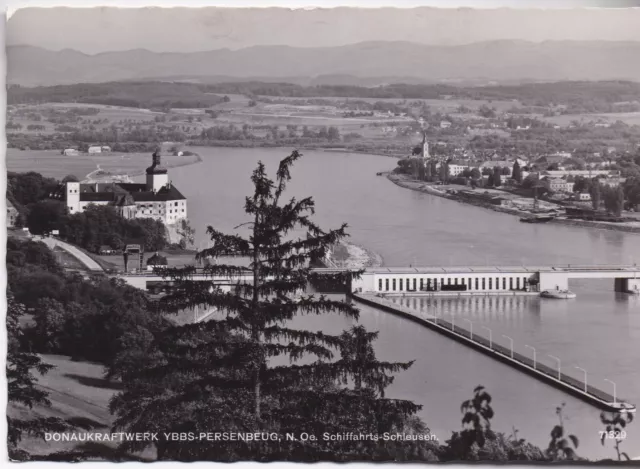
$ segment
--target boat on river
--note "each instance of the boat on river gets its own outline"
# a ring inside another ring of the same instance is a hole
[[[546,290],[541,292],[540,296],[544,298],[557,299],[574,299],[577,295],[569,290],[563,290],[557,289],[559,290]]]
[[[617,402],[613,403],[609,403],[608,405],[612,411],[618,412],[621,413],[635,413],[637,409],[635,405],[625,402]]]
[[[534,215],[536,216],[532,216],[524,217],[520,218],[520,221],[526,223],[544,223],[549,222],[555,218],[553,215]]]

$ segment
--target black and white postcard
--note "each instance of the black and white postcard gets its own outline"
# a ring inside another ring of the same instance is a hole
[[[420,5],[332,5],[320,8],[187,6],[12,8],[6,23],[6,304],[8,461],[394,463],[639,463],[640,423],[633,421],[640,401],[640,8],[632,1],[502,2],[424,2]]]

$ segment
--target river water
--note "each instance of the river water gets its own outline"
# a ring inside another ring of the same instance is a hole
[[[401,188],[375,173],[392,169],[397,160],[381,156],[309,151],[293,168],[289,194],[297,197],[312,196],[316,202],[315,221],[325,229],[338,227],[343,221],[349,224],[350,241],[382,254],[385,266],[432,265],[507,265],[622,264],[640,262],[640,235],[557,225],[531,225],[518,222],[519,218]],[[484,385],[493,397],[494,429],[510,433],[515,426],[519,436],[544,448],[548,445],[550,429],[557,423],[555,408],[565,402],[566,429],[580,438],[579,454],[591,458],[615,457],[611,442],[602,448],[597,431],[601,429],[598,410],[566,394],[416,324],[369,307],[361,306],[360,322],[370,330],[380,331],[376,347],[379,359],[394,361],[416,360],[411,369],[398,375],[389,390],[389,396],[410,399],[424,406],[420,415],[442,442],[460,427],[460,402],[471,397],[474,386]],[[587,370],[590,384],[612,392],[605,378],[616,381],[618,396],[640,405],[640,298],[614,293],[612,281],[574,281],[570,287],[579,297],[569,301],[543,300],[535,297],[450,299],[431,300],[397,299],[407,306],[456,315],[456,321],[472,320],[475,333],[489,335],[482,326],[491,328],[495,341],[508,345],[502,334],[513,337],[516,351],[531,352],[524,344],[536,347],[539,361],[556,366],[549,354],[560,357],[562,372],[581,378],[577,365]],[[194,148],[204,159],[201,164],[170,169],[170,179],[188,199],[189,216],[200,246],[206,245],[205,226],[210,225],[227,232],[247,220],[243,210],[244,197],[252,193],[250,174],[259,159],[263,161],[272,175],[280,158],[288,154],[289,149],[238,149]],[[322,316],[296,319],[295,325],[337,333],[352,325],[349,319]],[[628,439],[623,445],[632,457],[640,456],[640,423],[634,422],[628,430]]]

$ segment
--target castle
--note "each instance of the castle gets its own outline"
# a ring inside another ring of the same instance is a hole
[[[149,218],[161,221],[167,225],[170,225],[187,218],[187,199],[170,182],[167,169],[162,166],[159,150],[153,153],[152,165],[146,169],[146,183],[124,183],[120,182],[100,183],[89,183],[69,182],[60,185],[57,191],[52,194],[52,198],[66,202],[66,206],[71,214],[81,213],[90,205],[102,205],[113,206],[120,216],[128,219],[137,218]]]

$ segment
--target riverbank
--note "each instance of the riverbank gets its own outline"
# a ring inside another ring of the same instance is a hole
[[[333,248],[333,250],[329,258],[330,260],[329,264],[333,263],[336,266],[357,270],[369,267],[379,267],[383,265],[383,261],[382,256],[357,244],[342,242]]]
[[[468,199],[463,199],[456,195],[444,192],[424,182],[406,179],[406,176],[389,172],[385,175],[390,181],[399,186],[404,188],[429,194],[466,204],[520,217],[529,214],[519,208],[515,208],[499,206]],[[617,231],[640,234],[640,222],[631,222],[619,223],[588,221],[568,219],[564,217],[556,217],[550,223],[572,226],[577,226],[607,230],[612,231]]]
[[[134,177],[141,176],[146,173],[143,169],[132,171],[128,171],[120,173],[112,173],[101,168],[100,164],[96,164],[97,168],[86,175],[82,183],[106,183],[111,182],[132,183]],[[164,163],[163,166],[169,169],[197,164],[202,162],[201,155],[194,153],[184,158],[190,158],[182,162],[172,162]]]

